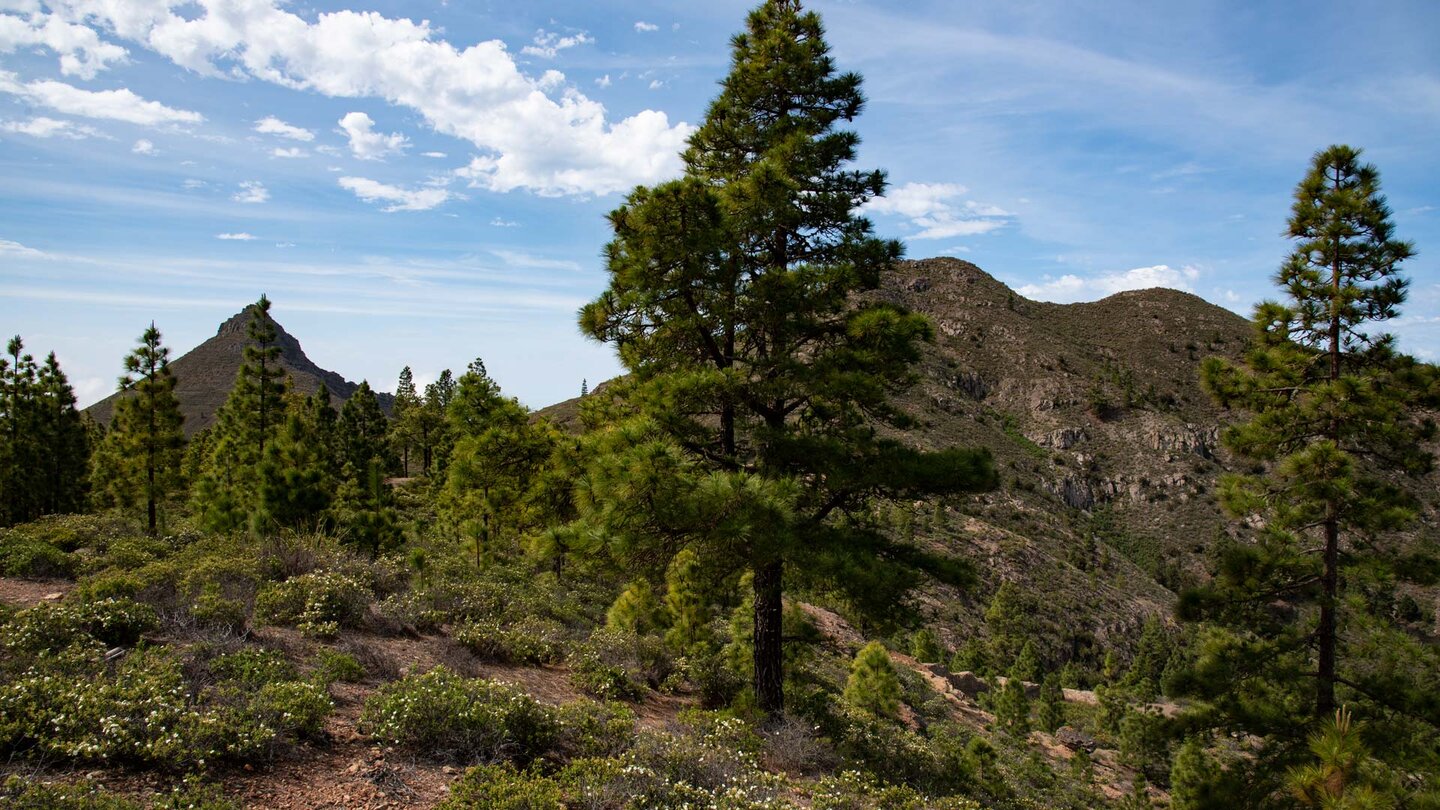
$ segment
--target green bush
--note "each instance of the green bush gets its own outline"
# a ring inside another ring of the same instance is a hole
[[[191,616],[202,626],[232,632],[237,632],[244,629],[248,617],[245,603],[237,599],[230,599],[223,596],[218,585],[210,584],[203,588],[190,607]]]
[[[616,756],[630,749],[636,740],[635,713],[621,704],[612,702],[600,703],[588,701],[576,701],[558,707],[555,712],[558,737],[558,754],[568,759]]]
[[[0,687],[0,754],[67,761],[147,765],[163,768],[205,766],[208,760],[247,760],[272,755],[278,746],[295,736],[316,736],[332,705],[322,686],[298,682],[261,679],[286,675],[261,658],[232,666],[242,677],[224,681],[197,694],[190,691],[190,679],[184,663],[158,650],[140,648],[108,665],[97,648],[73,646],[59,653],[36,658],[28,669]]]
[[[602,629],[597,631],[584,643],[575,648],[567,658],[572,670],[572,681],[576,687],[597,698],[608,700],[637,700],[643,695],[645,687],[658,688],[676,671],[676,663],[662,639]]]
[[[152,631],[159,626],[154,609],[131,600],[110,598],[95,602],[77,603],[40,604],[17,613],[0,630],[0,642],[9,652],[35,654],[62,650],[72,644],[98,642],[107,646],[129,646],[135,644],[144,633]]]
[[[142,810],[141,806],[123,798],[111,795],[98,786],[87,783],[63,785],[48,785],[18,776],[12,776],[0,786],[0,804],[11,810]]]
[[[367,675],[366,669],[354,655],[324,647],[316,654],[315,669],[318,677],[325,683],[341,682],[354,683],[364,680]]]
[[[473,621],[456,631],[454,638],[482,660],[504,663],[527,664],[535,665],[553,663],[563,658],[566,645],[565,628],[556,621],[531,617],[510,625],[490,620]]]
[[[220,656],[210,663],[210,669],[219,679],[234,681],[244,686],[256,688],[275,682],[292,681],[298,678],[297,669],[278,651],[251,648]]]
[[[932,798],[924,796],[908,786],[887,785],[874,778],[855,771],[846,771],[839,774],[822,778],[815,785],[810,794],[811,806],[815,810],[866,810],[870,808],[883,808],[887,810],[982,810],[982,806],[972,800],[959,797]]]
[[[74,576],[77,567],[74,557],[49,543],[12,532],[0,533],[0,575],[19,578],[40,579],[70,578]]]
[[[331,637],[342,627],[356,627],[362,622],[373,595],[369,586],[352,576],[336,572],[308,573],[279,583],[271,583],[261,588],[256,597],[255,618],[259,622],[296,627],[308,636]]]
[[[507,758],[525,765],[553,749],[558,726],[553,712],[517,687],[484,679],[466,679],[441,666],[421,675],[410,675],[382,686],[365,704],[360,723],[362,730],[380,742],[401,746],[428,757],[458,761],[483,761]]]
[[[519,771],[508,762],[497,763],[470,768],[453,787],[449,798],[438,806],[437,810],[467,810],[471,808],[486,808],[490,810],[565,810],[561,788],[555,781],[537,774]]]

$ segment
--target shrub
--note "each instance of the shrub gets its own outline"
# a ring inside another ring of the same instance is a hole
[[[140,806],[123,798],[111,795],[98,786],[87,783],[63,785],[46,785],[18,776],[12,776],[0,786],[0,804],[11,810],[141,810]]]
[[[271,683],[294,680],[299,676],[296,668],[280,653],[273,650],[246,649],[220,656],[210,663],[211,671],[219,678],[236,682],[247,687],[258,688]]]
[[[605,662],[600,653],[587,645],[571,655],[568,660],[571,668],[571,682],[576,688],[593,697],[603,700],[635,701],[644,696],[644,687],[631,678],[623,667]]]
[[[250,706],[251,715],[262,723],[282,733],[312,739],[320,737],[324,721],[333,709],[333,704],[324,687],[317,683],[295,681],[268,683],[261,687]]]
[[[256,596],[255,615],[257,621],[280,625],[296,626],[304,634],[317,637],[332,637],[343,627],[354,627],[360,625],[372,596],[369,587],[354,577],[336,572],[306,574],[278,583],[271,583],[262,588]]]
[[[247,620],[246,605],[242,601],[224,598],[217,587],[211,586],[202,590],[190,609],[191,615],[200,625],[214,629],[229,632],[238,632],[244,628]]]
[[[468,808],[486,808],[490,810],[565,810],[560,786],[553,780],[537,774],[519,771],[507,762],[480,766],[469,769],[453,787],[450,797],[438,806],[437,810],[464,810]]]
[[[959,797],[928,798],[909,787],[883,784],[874,778],[852,770],[820,779],[812,790],[810,797],[814,810],[865,810],[869,808],[884,808],[890,810],[980,810],[982,806],[972,800]]]
[[[635,714],[622,704],[610,702],[575,701],[558,707],[555,714],[558,734],[558,752],[565,758],[612,757],[631,749],[636,739]]]
[[[506,663],[527,664],[542,664],[555,662],[563,658],[565,645],[565,628],[557,622],[531,617],[512,625],[503,625],[497,621],[485,620],[468,623],[454,634],[455,639],[483,660]]]
[[[154,610],[131,600],[111,598],[95,602],[81,603],[40,604],[20,612],[0,628],[0,643],[12,653],[20,652],[34,654],[61,650],[73,644],[96,641],[108,646],[127,646],[135,644],[144,633],[154,630],[159,624]]]
[[[477,678],[468,680],[441,666],[421,675],[410,675],[382,686],[366,703],[360,723],[363,730],[378,741],[405,747],[425,756],[458,761],[495,760],[503,757],[527,764],[553,748],[557,727],[553,712],[515,686]]]
[[[325,683],[341,682],[354,683],[364,680],[367,674],[367,670],[354,655],[325,647],[316,654],[315,665],[317,676]]]
[[[852,664],[844,695],[845,699],[854,705],[881,717],[893,718],[898,716],[900,701],[900,685],[887,651],[879,642],[871,642],[858,652]]]
[[[0,575],[19,578],[38,579],[69,578],[73,576],[77,567],[73,556],[48,543],[11,532],[0,534]]]

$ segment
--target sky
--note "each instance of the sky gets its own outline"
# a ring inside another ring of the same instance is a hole
[[[30,352],[56,352],[83,406],[113,391],[123,356],[153,319],[177,356],[213,335],[219,323],[266,293],[275,316],[321,366],[388,391],[406,364],[423,384],[480,356],[505,391],[538,408],[621,372],[611,348],[580,336],[574,313],[605,288],[606,217],[629,189],[677,176],[681,150],[728,69],[730,36],[742,27],[750,2],[451,2],[287,3],[280,0],[0,0],[0,333],[22,335]],[[853,126],[862,139],[857,168],[885,168],[891,187],[865,210],[881,235],[904,240],[909,258],[949,255],[970,260],[1030,298],[1068,303],[1156,285],[1184,289],[1243,314],[1276,292],[1270,279],[1290,247],[1283,235],[1292,193],[1314,152],[1336,142],[1360,146],[1380,170],[1399,236],[1416,243],[1410,300],[1390,327],[1406,352],[1440,361],[1440,3],[1380,0],[1359,14],[1352,2],[1229,2],[813,0],[839,68],[861,73],[868,104]]]

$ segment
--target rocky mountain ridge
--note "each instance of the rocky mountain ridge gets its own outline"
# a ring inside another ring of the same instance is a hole
[[[247,307],[223,322],[214,336],[172,361],[170,366],[177,379],[176,394],[185,418],[184,427],[186,435],[190,436],[214,423],[216,413],[228,396],[242,362],[251,310]],[[277,342],[281,348],[280,363],[289,375],[293,388],[306,395],[326,386],[337,409],[359,387],[338,373],[321,368],[307,357],[299,341],[275,321]],[[90,406],[85,411],[100,424],[108,424],[120,393],[116,393]],[[388,412],[394,400],[391,394],[377,393],[381,408]]]

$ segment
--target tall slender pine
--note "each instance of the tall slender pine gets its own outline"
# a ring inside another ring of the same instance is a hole
[[[796,486],[795,515],[785,525],[734,537],[729,550],[754,572],[754,689],[761,708],[773,714],[783,707],[781,600],[787,573],[824,577],[862,565],[854,558],[875,555],[884,544],[855,519],[869,495],[982,488],[995,480],[988,456],[958,451],[927,457],[877,437],[874,422],[905,423],[888,396],[912,380],[911,367],[932,330],[924,318],[883,303],[856,304],[854,295],[878,287],[880,276],[900,255],[900,244],[873,236],[871,223],[852,212],[885,189],[883,172],[850,170],[859,137],[841,127],[863,108],[859,75],[837,73],[818,16],[803,10],[798,0],[768,0],[750,14],[746,30],[733,39],[732,69],[684,154],[685,178],[634,192],[609,218],[615,235],[606,252],[610,288],[580,313],[584,332],[614,345],[639,384],[638,401],[676,442],[714,471]]]

